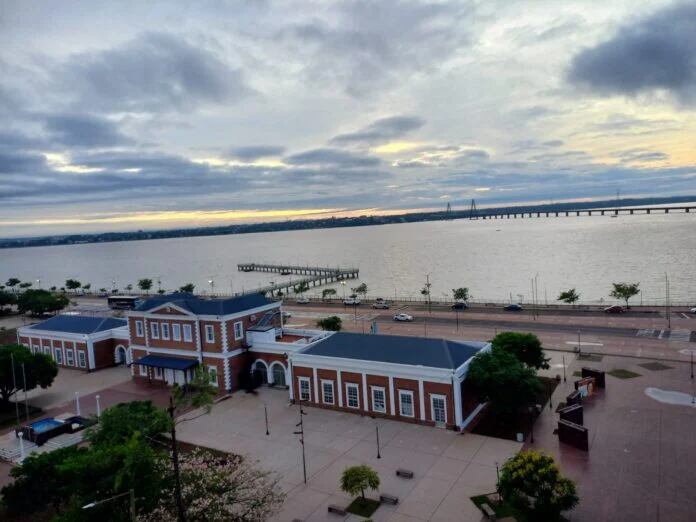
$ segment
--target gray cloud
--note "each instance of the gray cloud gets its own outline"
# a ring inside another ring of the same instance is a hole
[[[360,143],[375,144],[401,137],[410,132],[419,129],[425,124],[425,120],[416,116],[394,116],[377,120],[366,127],[356,132],[343,134],[338,135],[331,140],[332,143],[341,144],[349,144]]]
[[[338,149],[326,148],[319,148],[292,155],[285,158],[285,162],[291,165],[295,165],[309,167],[337,167],[346,168],[369,167],[377,167],[382,162],[377,158]]]
[[[76,105],[100,112],[145,112],[175,110],[189,111],[203,103],[223,103],[236,101],[250,93],[239,70],[230,67],[209,51],[191,44],[186,39],[165,33],[148,32],[140,35],[122,46],[97,52],[90,52],[74,55],[54,71],[67,94],[74,94]]]
[[[234,158],[244,161],[252,161],[267,157],[273,157],[282,155],[285,151],[285,147],[278,146],[257,145],[259,146],[252,146],[234,147],[228,151],[228,156]]]
[[[639,148],[629,149],[630,150],[619,151],[611,155],[617,158],[623,163],[643,163],[667,161],[671,157],[667,154],[660,151],[653,151]]]
[[[70,147],[83,147],[92,148],[101,147],[105,148],[133,144],[133,140],[127,137],[120,132],[116,123],[104,118],[90,115],[78,114],[57,114],[46,117],[45,122],[45,127],[54,142]]]
[[[585,50],[573,58],[568,74],[569,81],[602,95],[622,94],[631,96],[663,89],[673,94],[679,102],[685,105],[696,105],[696,9],[696,5],[684,3],[659,10],[650,16],[620,29],[614,37],[594,47]]]

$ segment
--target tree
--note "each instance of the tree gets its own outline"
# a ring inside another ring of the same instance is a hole
[[[128,284],[126,287],[126,289],[128,292],[132,291],[133,287],[133,285],[132,284]]]
[[[322,299],[325,299],[330,296],[335,296],[337,293],[336,289],[331,288],[327,288],[322,291]]]
[[[24,313],[28,312],[34,315],[43,315],[49,313],[54,313],[67,307],[69,303],[69,299],[63,295],[58,295],[48,291],[40,289],[29,289],[17,297],[17,305],[20,313]]]
[[[139,280],[137,284],[139,289],[143,291],[148,295],[149,291],[152,287],[153,283],[152,279],[144,278]]]
[[[580,294],[576,292],[575,287],[566,291],[561,292],[557,300],[562,301],[568,304],[573,304],[580,299]]]
[[[549,358],[545,358],[542,346],[540,341],[536,335],[529,333],[507,332],[500,332],[492,341],[492,345],[494,349],[501,349],[512,354],[521,362],[530,368],[541,369],[549,369]]]
[[[354,294],[362,295],[364,299],[368,292],[368,287],[365,282],[356,287],[351,289]]]
[[[331,316],[318,320],[316,325],[324,330],[331,331],[340,331],[342,328],[342,321],[340,317],[336,316]]]
[[[612,283],[613,289],[609,296],[616,298],[624,300],[626,304],[626,308],[629,308],[628,302],[630,298],[640,293],[639,283]]]
[[[294,289],[295,293],[299,294],[303,294],[303,293],[308,291],[309,290],[309,286],[307,282],[305,281],[297,285]]]
[[[351,495],[356,495],[360,492],[361,498],[365,498],[364,490],[368,489],[377,490],[380,484],[378,473],[368,466],[364,465],[357,465],[345,469],[342,474],[340,484],[341,490]]]
[[[505,463],[501,469],[499,485],[499,492],[504,499],[518,510],[527,515],[528,520],[556,521],[561,520],[561,512],[573,509],[579,501],[573,481],[562,476],[552,457],[531,450],[520,452]]]
[[[171,420],[165,411],[154,406],[151,401],[134,401],[118,404],[105,410],[100,417],[98,426],[91,428],[87,431],[87,439],[91,444],[102,445],[114,445],[123,444],[130,439],[135,432],[139,432],[148,439],[158,436],[169,431],[171,427]]]
[[[187,283],[179,288],[180,293],[181,292],[188,293],[193,293],[194,291],[195,285],[192,283]]]
[[[82,286],[83,290],[87,291],[88,293],[91,288],[91,283],[87,283]]]
[[[452,289],[453,296],[454,300],[459,301],[467,301],[469,298],[469,292],[468,288],[464,287],[461,287],[456,289]]]
[[[75,291],[78,289],[82,286],[80,282],[81,281],[79,281],[75,279],[67,279],[65,282],[65,287],[69,290]]]
[[[502,417],[508,419],[515,416],[522,406],[526,406],[535,401],[536,397],[543,390],[543,386],[532,368],[527,367],[519,361],[515,355],[506,351],[495,348],[491,351],[477,354],[470,364],[466,378],[468,384],[481,401],[490,401],[492,410]]]
[[[39,386],[44,389],[51,385],[58,372],[57,364],[48,356],[42,353],[33,354],[29,349],[24,346],[15,344],[0,346],[0,408],[7,408],[10,398],[19,391],[31,390]],[[24,364],[24,374],[22,374],[22,364]],[[13,359],[14,361],[14,379],[13,374]],[[26,387],[24,381],[26,377]]]
[[[0,289],[0,313],[2,313],[6,306],[11,306],[17,302],[17,296],[14,294]]]
[[[278,486],[278,480],[269,473],[258,469],[256,465],[239,456],[214,454],[208,451],[198,449],[181,457],[180,469],[185,519],[216,522],[254,522],[268,519],[278,511],[285,499],[285,495]],[[142,521],[173,522],[180,520],[172,487],[163,490],[156,509],[138,519]],[[161,475],[171,477],[175,472],[170,461],[162,462]]]
[[[12,277],[7,280],[6,285],[8,287],[15,291],[14,287],[20,284],[21,280],[17,278]]]
[[[30,288],[31,287],[33,283],[31,282],[23,282],[19,284],[19,288],[24,289]]]

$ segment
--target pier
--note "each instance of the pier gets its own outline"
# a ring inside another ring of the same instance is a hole
[[[668,207],[641,207],[609,208],[585,209],[550,211],[529,211],[521,209],[518,211],[507,210],[501,211],[494,209],[489,210],[485,209],[478,209],[475,216],[468,216],[473,219],[517,219],[551,217],[558,217],[603,216],[607,215],[614,216],[624,215],[684,213],[696,212],[696,206],[670,206]]]
[[[238,270],[244,272],[258,272],[277,273],[281,275],[294,275],[292,274],[307,276],[295,280],[279,282],[267,285],[245,293],[259,292],[275,294],[279,291],[286,293],[290,290],[296,291],[296,288],[305,284],[309,287],[315,287],[339,281],[358,278],[359,274],[359,268],[342,268],[318,267],[291,265],[281,265],[257,263],[239,263]]]

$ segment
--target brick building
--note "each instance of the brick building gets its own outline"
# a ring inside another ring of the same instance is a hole
[[[129,346],[129,336],[126,321],[118,318],[71,315],[56,315],[44,322],[18,328],[17,333],[18,343],[28,347],[35,353],[41,352],[51,356],[58,366],[67,368],[80,369],[88,372],[123,363],[130,363]]]

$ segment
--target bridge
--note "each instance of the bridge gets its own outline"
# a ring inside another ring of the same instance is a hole
[[[305,284],[309,287],[314,287],[348,279],[357,279],[359,276],[359,268],[345,268],[317,267],[293,265],[283,265],[256,263],[239,263],[238,270],[244,272],[258,272],[277,273],[283,275],[290,275],[294,274],[307,276],[298,279],[270,284],[257,289],[244,292],[245,293],[256,293],[260,292],[267,293],[274,296],[279,290],[286,294],[291,290],[297,293],[297,288]]]
[[[499,211],[495,209],[478,209],[476,218],[484,219],[505,219],[553,217],[586,216],[603,216],[608,215],[612,216],[645,214],[644,215],[656,214],[685,213],[696,212],[696,206],[670,206],[668,207],[633,207],[586,209],[549,211],[534,211],[518,210],[520,211],[509,210]]]

